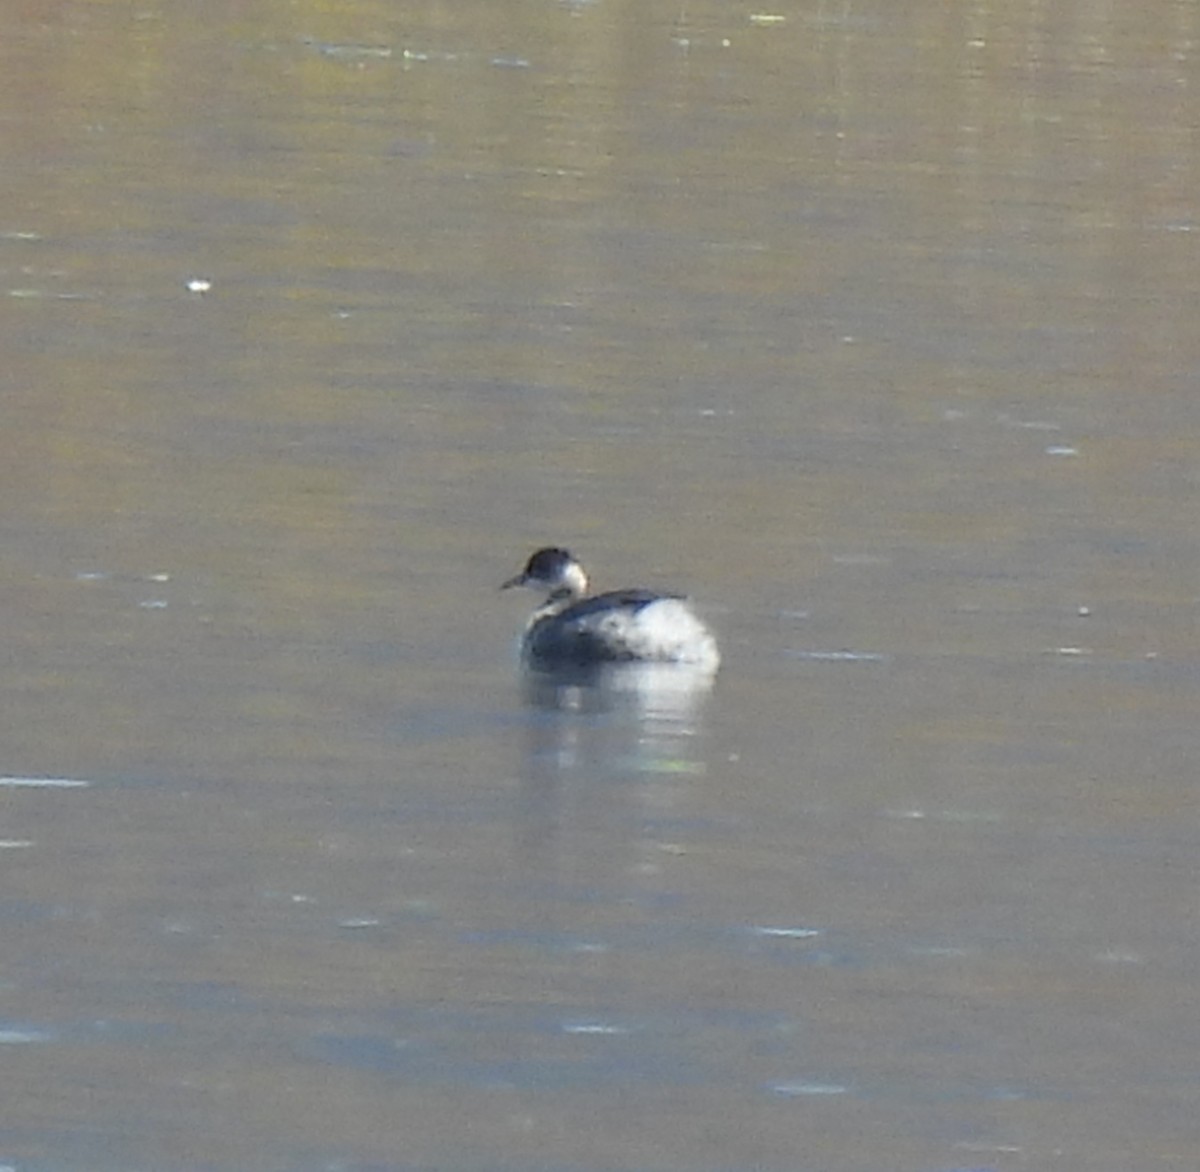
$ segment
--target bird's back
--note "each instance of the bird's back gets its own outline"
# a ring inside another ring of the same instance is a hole
[[[715,668],[718,658],[714,639],[687,604],[683,596],[636,588],[613,591],[577,601],[557,612],[534,617],[525,635],[525,652],[532,660],[582,663],[636,661],[701,663]]]

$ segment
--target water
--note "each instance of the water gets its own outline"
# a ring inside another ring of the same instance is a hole
[[[71,3],[12,17],[0,75],[8,163],[2,183],[4,654],[0,930],[0,1164],[25,1170],[502,1169],[564,1172],[1191,1168],[1197,1141],[1194,713],[1197,707],[1196,330],[1195,4],[1157,3],[1133,13],[1004,5],[844,5],[733,11],[726,5],[514,2],[409,8],[375,4],[199,9]],[[724,662],[714,690],[633,672],[607,685],[520,680],[512,651],[529,602],[496,591],[530,549],[553,542],[579,553],[598,587],[689,588],[721,637]]]

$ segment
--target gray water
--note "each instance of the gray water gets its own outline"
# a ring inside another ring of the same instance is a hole
[[[1198,173],[1197,4],[1032,5],[507,2],[401,5],[349,1],[338,5],[66,3],[12,11],[0,49],[3,624],[0,628],[0,1164],[24,1172],[311,1170],[481,1172],[932,1172],[1194,1168],[1200,1133],[1197,760]],[[569,544],[601,586],[689,589],[720,635],[725,661],[713,691],[634,673],[604,687],[521,679],[512,651],[530,600],[495,588],[541,543]]]

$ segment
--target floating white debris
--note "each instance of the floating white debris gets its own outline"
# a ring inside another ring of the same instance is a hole
[[[787,19],[785,15],[769,13],[752,13],[749,17],[750,23],[760,26],[775,26],[785,24]]]
[[[1046,649],[1046,654],[1050,654],[1065,657],[1072,657],[1076,658],[1089,656],[1093,653],[1091,649],[1083,647],[1073,646]]]
[[[0,1029],[0,1044],[29,1044],[48,1040],[49,1036],[45,1031],[14,1029]]]
[[[339,921],[337,927],[344,929],[361,929],[381,926],[381,922],[378,918],[366,917],[346,919]]]
[[[32,300],[43,299],[65,301],[79,301],[91,299],[91,294],[68,292],[50,292],[44,289],[28,288],[13,288],[7,292],[10,297],[16,299],[28,299]]]
[[[1045,454],[1050,456],[1065,457],[1071,457],[1079,455],[1079,449],[1073,446],[1065,445],[1052,445],[1045,448]]]
[[[797,658],[808,660],[830,662],[884,662],[888,659],[885,654],[878,653],[843,651],[832,652],[816,651],[790,651],[789,654]]]
[[[591,1022],[580,1022],[578,1023],[564,1023],[562,1027],[563,1032],[575,1035],[600,1035],[605,1036],[626,1035],[632,1032],[630,1027]]]
[[[156,572],[146,576],[146,580],[149,581],[164,583],[170,581],[171,575],[166,572]]]
[[[91,786],[91,781],[75,779],[51,778],[8,777],[0,777],[0,786],[11,788],[85,788]]]
[[[32,840],[17,840],[0,840],[0,849],[16,849],[32,847],[34,844]]]
[[[76,573],[75,578],[76,581],[97,581],[106,580],[111,577],[111,573],[104,571],[81,571]]]
[[[186,282],[186,287],[189,292],[200,294],[210,291],[212,287],[212,281],[206,278],[195,277],[189,278]]]
[[[393,54],[391,48],[384,46],[373,46],[369,45],[314,43],[314,46],[321,55],[334,58],[346,58],[353,59],[360,58],[383,59],[390,59]]]
[[[1096,959],[1102,963],[1132,965],[1139,965],[1144,963],[1144,958],[1136,952],[1113,950],[1098,954]]]
[[[821,934],[821,930],[811,928],[771,926],[755,926],[751,929],[754,934],[764,938],[798,940],[815,938]]]
[[[1076,612],[1079,617],[1089,617],[1092,613],[1091,608],[1085,605],[1077,606],[1077,610]]]
[[[929,819],[940,822],[957,824],[980,823],[992,823],[1001,821],[1001,816],[997,813],[980,810],[963,810],[945,809],[930,811],[917,808],[911,809],[886,809],[881,812],[882,817],[895,820],[922,820]]]
[[[1016,419],[1002,413],[997,416],[997,420],[1002,424],[1014,428],[1039,431],[1048,431],[1053,432],[1061,430],[1061,425],[1052,421],[1040,420],[1026,420]]]

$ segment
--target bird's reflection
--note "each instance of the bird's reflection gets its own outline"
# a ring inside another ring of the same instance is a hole
[[[638,821],[662,818],[679,797],[678,785],[705,770],[703,716],[714,674],[677,664],[622,663],[563,667],[550,671],[526,671],[522,677],[523,696],[530,711],[525,748],[522,837],[527,847],[547,847],[549,839],[560,838],[580,802],[592,808],[599,802],[612,810],[614,801]],[[635,782],[634,788],[611,786],[622,781]]]
[[[548,712],[579,713],[614,713],[624,716],[641,725],[664,723],[682,727],[678,731],[691,732],[714,681],[713,672],[684,664],[637,662],[562,666],[547,670],[526,670],[522,678],[525,699],[530,706]]]

